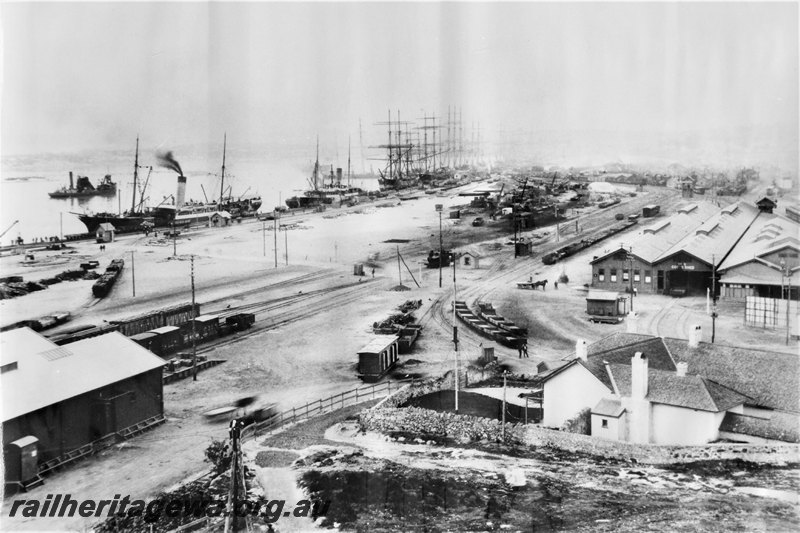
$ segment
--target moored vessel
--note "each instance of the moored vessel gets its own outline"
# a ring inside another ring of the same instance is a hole
[[[106,175],[95,187],[87,176],[78,176],[76,184],[73,184],[73,174],[70,170],[69,177],[70,183],[69,187],[63,187],[55,191],[48,193],[51,198],[61,199],[66,198],[86,198],[96,196],[112,196],[116,195],[116,183],[112,181],[110,173]]]

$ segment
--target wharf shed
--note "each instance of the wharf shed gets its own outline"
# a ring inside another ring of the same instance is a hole
[[[776,213],[761,212],[756,220],[744,234],[738,244],[719,266],[721,293],[722,297],[733,299],[744,299],[749,296],[755,296],[769,298],[785,298],[788,294],[793,301],[800,298],[800,223]]]
[[[38,472],[47,470],[164,421],[162,372],[163,360],[116,331],[60,347],[26,327],[0,334],[2,409],[3,444],[6,451],[11,443],[27,437],[38,439],[35,457]],[[20,464],[8,464],[19,455],[5,454],[6,483],[23,485],[30,480],[19,478]]]

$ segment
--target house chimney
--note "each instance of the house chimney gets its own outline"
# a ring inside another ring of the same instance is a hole
[[[690,348],[698,348],[702,334],[701,325],[694,325],[690,327],[689,336],[688,340],[688,344]]]
[[[627,314],[626,323],[626,332],[634,334],[638,333],[638,316],[632,311]]]
[[[588,357],[588,348],[587,341],[583,339],[578,339],[576,343],[576,352],[577,358],[583,361],[587,361]]]
[[[636,352],[631,361],[631,398],[638,399],[643,399],[647,396],[648,390],[648,364],[647,357],[641,352]]]
[[[676,373],[678,377],[685,377],[687,373],[688,367],[688,363],[686,362],[678,362],[676,366]]]
[[[186,184],[187,180],[185,176],[179,174],[177,184],[177,190],[175,204],[176,210],[181,208],[185,201],[185,196]]]

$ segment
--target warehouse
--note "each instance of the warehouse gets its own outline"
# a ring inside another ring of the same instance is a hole
[[[7,488],[23,488],[41,474],[164,421],[163,405],[162,368],[164,361],[116,331],[60,347],[26,327],[0,334],[3,441]],[[27,456],[26,466],[20,460],[20,452]]]
[[[721,297],[733,299],[745,299],[748,295],[769,298],[787,298],[789,291],[791,299],[797,300],[800,296],[800,258],[800,223],[778,214],[765,211],[759,214],[758,219],[750,227],[734,249],[719,266],[718,270],[721,276]]]

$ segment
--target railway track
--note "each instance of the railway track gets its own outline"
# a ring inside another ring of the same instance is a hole
[[[265,319],[257,320],[254,326],[234,337],[226,337],[196,350],[198,354],[208,353],[221,347],[232,345],[250,336],[279,328],[298,321],[315,316],[361,299],[370,286],[378,282],[370,280],[341,285],[255,303],[244,307],[248,307],[248,312],[252,312],[257,315],[282,310],[280,318]],[[223,310],[230,314],[234,314],[233,308]]]
[[[643,196],[621,205],[616,209],[604,209],[581,215],[570,221],[570,224],[577,221],[580,226],[594,228],[591,233],[574,233],[569,237],[562,238],[559,242],[551,241],[541,246],[539,250],[527,260],[514,261],[510,258],[496,258],[492,265],[486,272],[480,281],[471,286],[458,290],[457,299],[469,302],[488,299],[494,291],[531,271],[546,267],[542,261],[543,256],[560,248],[592,236],[598,235],[619,222],[611,215],[621,208],[628,210],[639,211],[645,204],[656,203],[673,207],[682,200],[674,191],[664,189],[653,195]],[[453,324],[451,316],[452,302],[452,294],[443,294],[434,301],[431,308],[431,320],[443,329],[452,331]],[[465,326],[459,329],[459,343],[477,347],[488,340],[470,331]],[[516,355],[513,350],[497,345],[494,350],[500,355]],[[600,243],[606,244],[607,240]]]

